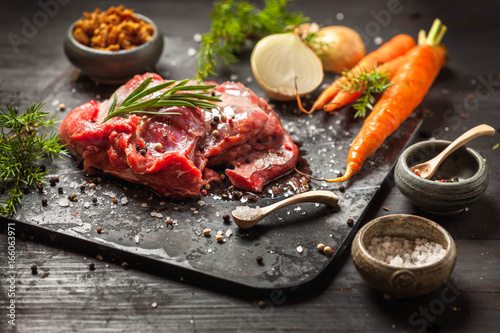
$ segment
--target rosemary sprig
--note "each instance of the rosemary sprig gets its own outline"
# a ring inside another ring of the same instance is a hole
[[[221,0],[216,2],[210,14],[211,23],[211,31],[203,35],[198,57],[197,72],[197,79],[201,80],[213,75],[217,75],[216,67],[220,61],[229,67],[238,60],[237,54],[242,51],[247,41],[257,40],[267,35],[282,32],[288,26],[297,26],[309,20],[300,13],[294,13],[289,11],[288,7],[292,0],[265,0],[263,9],[259,10],[249,2],[237,0]]]
[[[175,84],[174,80],[167,81],[161,84],[148,88],[153,78],[150,77],[144,81],[133,91],[117,107],[117,97],[115,93],[113,102],[106,116],[103,120],[103,123],[115,116],[125,117],[130,114],[135,113],[139,113],[157,115],[180,115],[180,112],[162,112],[146,109],[161,107],[177,106],[198,107],[208,111],[218,106],[212,102],[220,102],[221,100],[216,96],[210,95],[211,91],[215,86],[213,85],[186,85],[190,79],[186,79]],[[158,93],[156,97],[144,100],[145,97],[156,94]],[[175,85],[162,93],[158,92],[173,85]]]
[[[32,106],[24,112],[18,115],[14,107],[7,105],[7,111],[0,109],[0,152],[0,181],[7,197],[0,201],[0,215],[10,216],[16,212],[16,205],[20,204],[24,186],[40,187],[39,183],[46,183],[44,176],[49,172],[39,163],[48,156],[54,159],[57,154],[65,153],[64,145],[60,144],[58,134],[54,131],[50,135],[39,133],[39,129],[54,128],[55,122],[53,118],[47,118],[49,112],[42,112],[43,103]]]
[[[354,73],[351,71],[342,72],[345,79],[344,83],[340,85],[343,90],[353,92],[358,91],[362,93],[353,105],[353,107],[357,112],[355,113],[354,118],[366,116],[367,109],[372,110],[376,100],[374,95],[383,94],[392,83],[389,81],[390,73],[388,72],[381,73],[375,68],[371,70],[363,70],[359,73]]]

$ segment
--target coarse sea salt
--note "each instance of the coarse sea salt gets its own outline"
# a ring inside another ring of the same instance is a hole
[[[246,206],[237,206],[233,212],[234,216],[245,220],[252,219],[262,214],[262,209],[258,206],[254,208],[253,208]]]
[[[418,238],[412,241],[402,237],[394,237],[386,236],[384,237],[374,237],[368,247],[368,253],[377,260],[381,261],[392,266],[401,267],[418,267],[431,264],[439,260],[445,256],[446,251],[440,243],[430,242],[424,238]]]

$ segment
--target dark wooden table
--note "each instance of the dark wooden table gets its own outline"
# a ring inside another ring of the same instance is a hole
[[[388,178],[364,219],[364,223],[376,217],[394,213],[410,213],[430,218],[444,226],[455,239],[458,251],[456,267],[446,285],[429,295],[407,300],[390,299],[369,287],[356,272],[349,253],[345,253],[339,263],[328,268],[312,283],[289,290],[257,291],[251,293],[233,288],[214,287],[208,282],[144,268],[124,270],[118,263],[101,261],[82,253],[38,240],[34,235],[16,235],[16,272],[15,297],[9,297],[6,233],[0,234],[0,332],[63,332],[74,331],[113,332],[234,331],[360,331],[423,332],[452,331],[491,332],[500,330],[500,236],[499,217],[500,177],[498,169],[500,149],[492,149],[500,140],[498,135],[481,138],[469,144],[482,154],[489,166],[490,185],[484,197],[459,215],[449,217],[429,215],[412,206],[396,188],[392,176]],[[374,37],[388,38],[400,32],[416,35],[419,29],[428,29],[434,18],[439,17],[449,28],[445,41],[451,55],[450,62],[441,73],[420,108],[430,110],[417,139],[453,139],[466,130],[481,123],[487,123],[498,129],[500,122],[500,49],[498,41],[498,17],[500,2],[494,1],[360,1],[349,5],[347,1],[296,1],[294,7],[322,25],[342,24],[361,30],[367,37],[367,49],[374,50]],[[44,0],[40,1],[3,1],[0,6],[0,105],[12,104],[22,108],[43,100],[51,86],[70,66],[62,51],[62,41],[65,30],[82,11],[112,5],[94,0],[81,1]],[[210,22],[207,15],[212,1],[125,1],[121,2],[152,18],[167,35],[191,40],[194,34],[208,31]],[[15,300],[15,326],[8,324],[11,300]],[[38,274],[32,275],[30,266],[38,265]],[[26,28],[26,22],[36,23],[35,29]],[[95,263],[95,270],[89,270],[89,263]]]

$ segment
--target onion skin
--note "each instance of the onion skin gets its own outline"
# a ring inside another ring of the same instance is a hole
[[[341,74],[343,71],[353,68],[366,54],[366,49],[363,41],[360,35],[354,30],[345,26],[328,26],[322,28],[318,31],[313,43],[312,47],[320,58],[322,62],[324,70],[327,71]]]

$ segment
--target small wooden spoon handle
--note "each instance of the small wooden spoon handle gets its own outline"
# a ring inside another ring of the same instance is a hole
[[[471,129],[464,133],[460,136],[454,141],[444,150],[437,156],[432,160],[443,160],[447,157],[453,152],[460,147],[471,140],[481,136],[487,135],[491,136],[495,134],[495,129],[490,126],[485,124],[481,124]]]
[[[304,202],[317,202],[326,204],[331,206],[335,206],[338,201],[338,197],[333,193],[329,191],[320,190],[316,191],[312,191],[299,194],[283,200],[263,208],[262,209],[263,213],[266,214],[270,213],[278,209],[291,205]]]

